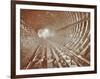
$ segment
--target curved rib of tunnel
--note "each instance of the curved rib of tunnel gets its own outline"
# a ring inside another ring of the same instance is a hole
[[[51,68],[70,67],[76,67],[89,66],[90,64],[90,32],[90,14],[86,12],[79,12],[57,11],[42,11],[36,10],[38,11],[32,10],[27,10],[23,9],[22,11],[21,9],[21,30],[20,34],[21,46],[21,69],[25,69],[44,68]]]

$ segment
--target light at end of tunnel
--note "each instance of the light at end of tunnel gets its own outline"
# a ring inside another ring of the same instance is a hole
[[[45,39],[54,35],[52,31],[50,29],[46,28],[44,29],[39,29],[38,31],[38,35],[40,38],[44,38]]]

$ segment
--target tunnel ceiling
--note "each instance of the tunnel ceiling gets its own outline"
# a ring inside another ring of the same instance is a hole
[[[77,12],[69,12],[55,11],[45,11],[41,10],[43,11],[39,10],[35,11],[37,10],[28,10],[24,9],[22,10],[21,11],[21,17],[25,22],[25,23],[31,27],[32,28],[36,30],[42,28],[46,28],[44,27],[50,28],[55,30],[59,29],[63,27],[65,27],[70,24],[74,23],[79,20],[82,19],[86,18],[85,13]]]
[[[80,12],[62,11],[49,11],[37,10],[33,10],[21,9],[21,69],[25,69],[40,68],[50,68],[63,67],[82,66],[89,66],[90,64],[90,52],[89,54],[90,48],[90,44],[89,46],[90,40],[90,33],[89,35],[90,29],[90,13],[86,12]]]

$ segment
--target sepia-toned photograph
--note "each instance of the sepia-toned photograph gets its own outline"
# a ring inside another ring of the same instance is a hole
[[[21,47],[20,52],[21,57],[20,60],[21,61],[20,68],[23,69],[30,69],[49,68],[60,68],[71,67],[75,67],[90,66],[90,27],[90,13],[88,12],[80,12],[62,11],[53,11],[35,10],[25,9],[21,9],[20,18],[20,42]]]

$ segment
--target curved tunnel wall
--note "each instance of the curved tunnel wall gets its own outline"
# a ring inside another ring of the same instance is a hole
[[[21,69],[25,69],[40,68],[51,68],[68,67],[76,67],[89,66],[90,64],[90,13],[84,12],[71,12],[49,11],[43,11],[27,10],[23,9],[22,11],[21,9],[21,33],[20,31],[21,39]],[[49,34],[48,37],[44,38],[38,36],[38,32],[41,28],[42,32],[44,35]],[[44,33],[44,30],[45,28],[49,30],[49,33],[48,31]],[[53,35],[50,35],[51,34]]]

